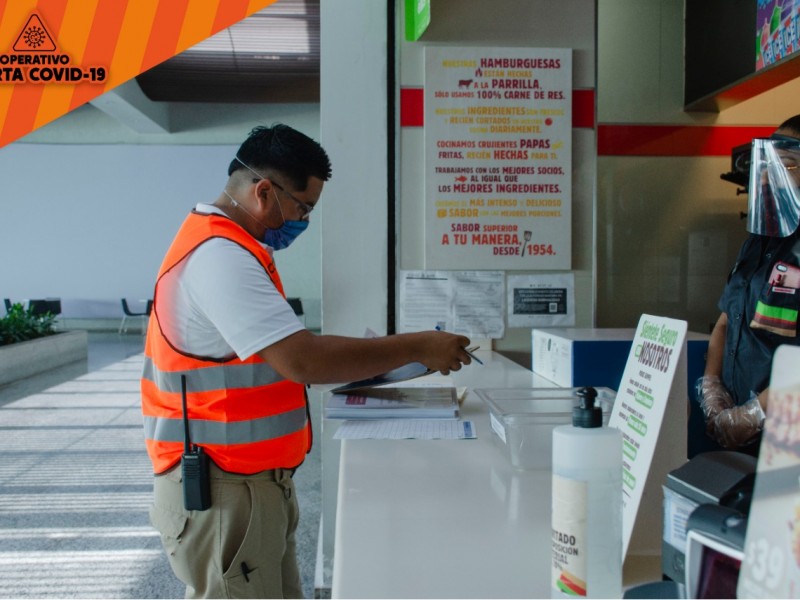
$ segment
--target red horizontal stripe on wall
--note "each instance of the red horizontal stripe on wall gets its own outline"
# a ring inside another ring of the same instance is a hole
[[[400,91],[400,127],[424,127],[424,88],[413,87],[402,87]],[[573,90],[572,106],[573,128],[593,128],[595,123],[594,113],[595,93],[593,89],[584,89],[580,90]]]
[[[668,125],[605,125],[601,124],[597,126],[598,156],[729,156],[732,148],[749,142],[756,137],[767,137],[774,132],[775,127],[731,126],[690,126]]]
[[[573,128],[594,128],[595,124],[595,93],[594,89],[574,89],[572,97],[572,110]]]
[[[401,127],[420,127],[424,125],[424,88],[400,88],[400,123]]]

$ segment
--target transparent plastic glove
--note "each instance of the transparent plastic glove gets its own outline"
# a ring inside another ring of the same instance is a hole
[[[699,404],[707,423],[723,410],[733,407],[735,404],[731,395],[718,376],[701,376],[696,383],[696,389]]]
[[[708,432],[715,441],[725,448],[733,449],[749,441],[760,432],[763,427],[765,415],[756,395],[751,393],[751,398],[745,404],[724,409],[708,420]]]

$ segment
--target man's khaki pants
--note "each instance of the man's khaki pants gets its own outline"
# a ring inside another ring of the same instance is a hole
[[[159,532],[173,571],[186,586],[186,598],[302,598],[302,587],[296,560],[295,535],[299,514],[291,470],[277,469],[248,476],[226,473],[211,462],[211,509],[204,511],[186,511],[183,507],[183,496],[180,464],[163,474],[155,476],[154,503],[150,512],[151,522]]]

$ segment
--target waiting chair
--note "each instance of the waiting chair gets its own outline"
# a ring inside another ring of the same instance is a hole
[[[28,307],[31,313],[36,316],[40,316],[51,315],[56,316],[60,315],[62,310],[61,305],[61,300],[58,298],[47,298],[43,299],[32,299],[28,301]]]
[[[291,297],[286,299],[292,308],[296,315],[300,318],[301,322],[305,325],[305,320],[304,311],[301,299],[296,297]]]
[[[146,333],[148,319],[152,309],[153,300],[147,300],[145,310],[144,312],[135,312],[130,309],[126,298],[122,298],[121,301],[123,312],[123,316],[118,333],[120,336],[123,332],[127,332],[127,329],[126,325],[128,318],[132,318],[137,317],[141,319],[141,331],[143,335]]]

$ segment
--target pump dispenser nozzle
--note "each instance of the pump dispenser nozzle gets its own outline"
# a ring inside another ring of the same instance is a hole
[[[602,427],[602,408],[595,403],[597,396],[597,390],[592,387],[584,387],[577,390],[576,394],[579,398],[579,405],[573,408],[572,416],[573,426],[585,428],[593,428]]]

